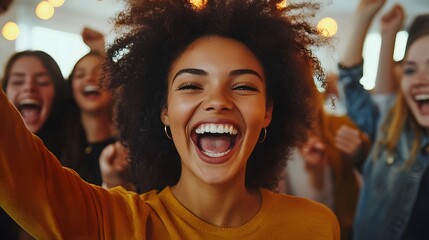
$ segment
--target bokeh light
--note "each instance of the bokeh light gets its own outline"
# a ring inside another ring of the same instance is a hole
[[[337,23],[333,18],[327,17],[322,19],[321,19],[317,25],[317,29],[326,37],[330,37],[334,36],[337,32],[338,28]]]
[[[196,8],[200,9],[204,8],[205,4],[206,4],[206,0],[189,0],[191,4],[193,4]]]
[[[54,14],[54,8],[52,4],[46,1],[41,1],[36,7],[35,12],[37,16],[41,19],[46,20],[51,18]]]
[[[283,0],[283,1],[277,4],[277,8],[280,9],[286,8],[287,4],[287,0]]]
[[[15,40],[19,37],[20,31],[19,26],[14,22],[8,22],[3,26],[2,30],[2,34],[4,38],[11,41]]]
[[[50,3],[51,3],[53,7],[59,7],[63,5],[65,1],[66,0],[48,0],[49,2]]]

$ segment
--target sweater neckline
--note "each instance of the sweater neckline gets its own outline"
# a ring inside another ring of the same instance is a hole
[[[206,222],[195,215],[181,204],[176,198],[172,192],[170,187],[168,186],[162,190],[162,191],[159,195],[161,199],[165,204],[165,206],[175,213],[177,216],[190,225],[197,226],[203,232],[209,233],[221,236],[225,234],[230,237],[234,236],[235,237],[245,236],[254,232],[261,228],[267,218],[267,208],[269,207],[271,199],[268,189],[259,188],[262,198],[262,202],[261,207],[255,216],[251,220],[244,224],[238,227],[220,227]]]

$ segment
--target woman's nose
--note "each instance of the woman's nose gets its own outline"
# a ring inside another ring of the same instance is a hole
[[[426,67],[426,68],[420,71],[419,72],[416,77],[414,82],[416,86],[417,85],[429,85],[429,67]]]
[[[233,102],[231,98],[227,92],[223,89],[217,89],[219,90],[214,90],[209,93],[205,100],[203,104],[203,109],[209,111],[216,111],[214,112],[229,110],[233,109]]]
[[[86,80],[89,82],[97,82],[97,74],[95,73],[90,73],[88,76],[88,78]]]
[[[23,91],[30,92],[35,91],[36,87],[36,85],[35,81],[32,80],[34,79],[28,78],[24,81],[23,87]]]

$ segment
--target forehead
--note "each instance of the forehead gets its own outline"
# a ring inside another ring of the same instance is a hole
[[[47,71],[46,67],[45,67],[40,59],[34,56],[25,56],[18,58],[13,64],[11,68],[11,73],[18,72],[22,73],[26,73],[45,72]]]
[[[89,55],[88,55],[79,60],[77,64],[76,65],[77,68],[83,68],[92,67],[101,63],[102,59],[101,57],[96,55],[91,54]]]
[[[190,67],[201,68],[207,70],[213,69],[222,70],[240,69],[243,68],[252,69],[258,72],[262,75],[263,69],[259,61],[252,51],[242,43],[236,40],[228,38],[216,36],[207,36],[198,39],[191,43],[172,65],[172,70]]]
[[[406,59],[408,61],[427,61],[429,58],[429,35],[426,35],[416,40],[409,48]]]

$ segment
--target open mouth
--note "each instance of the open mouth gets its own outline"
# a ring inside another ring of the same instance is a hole
[[[88,97],[89,96],[98,96],[102,93],[100,93],[100,89],[97,86],[93,85],[88,85],[83,88],[83,95]]]
[[[205,124],[198,125],[195,130],[192,138],[196,145],[203,155],[210,158],[220,158],[227,155],[234,147],[238,141],[239,133],[238,129],[234,125],[230,124],[223,124],[207,123],[203,123]]]
[[[40,101],[35,99],[23,99],[18,103],[18,107],[17,107],[22,116],[27,123],[30,123],[35,121],[39,118],[42,107],[42,105]]]
[[[417,103],[420,113],[425,114],[429,114],[429,94],[418,94],[420,95],[416,95],[414,98]]]

